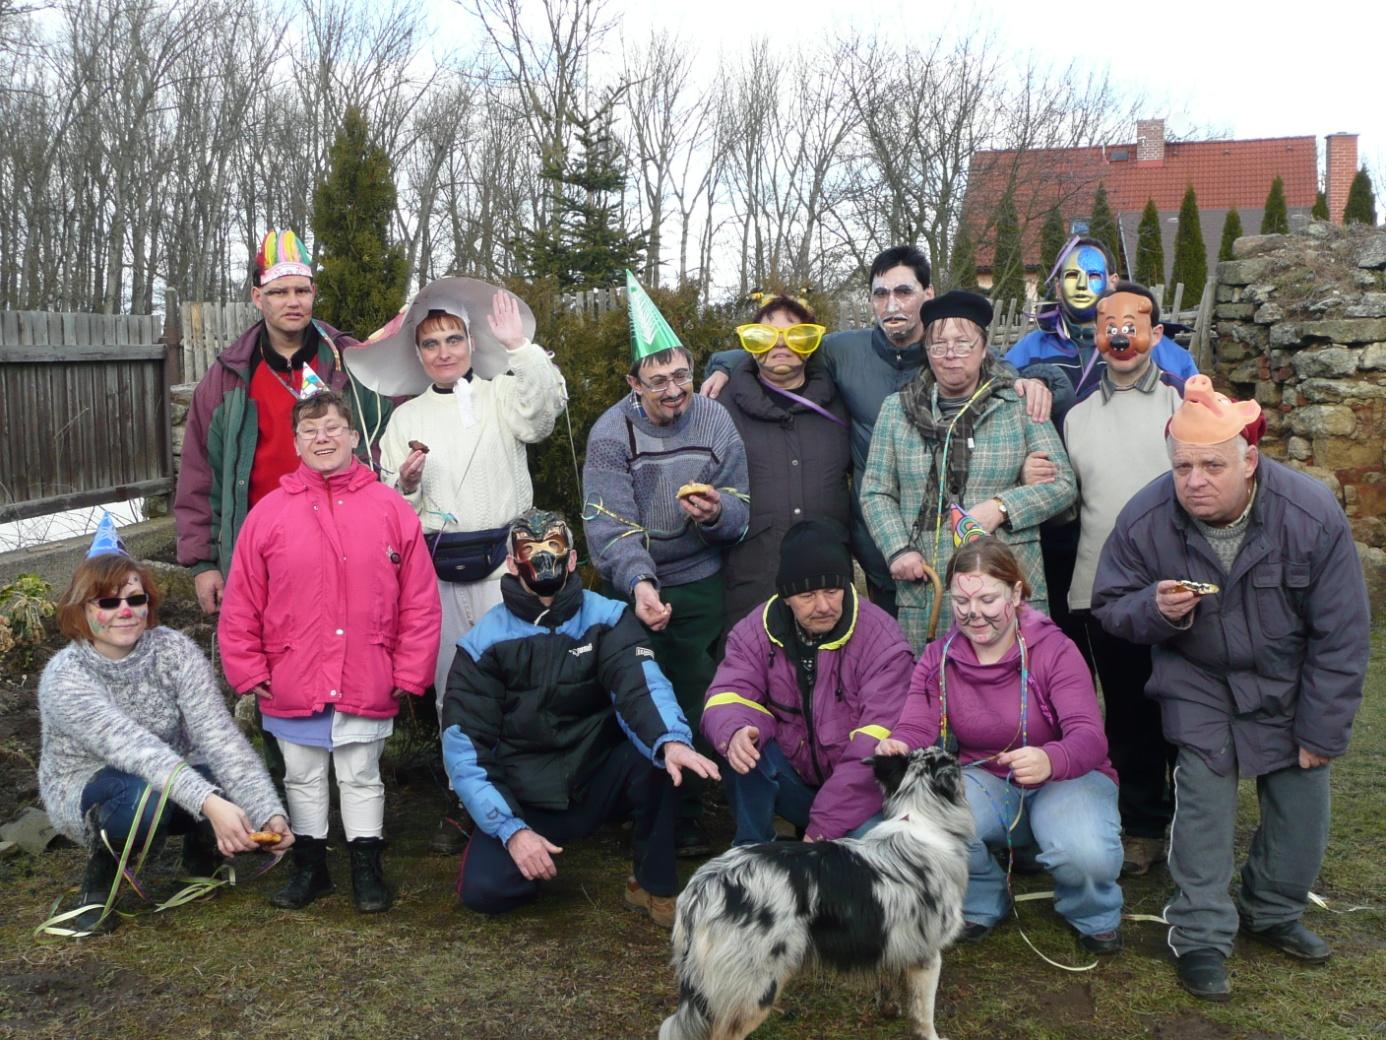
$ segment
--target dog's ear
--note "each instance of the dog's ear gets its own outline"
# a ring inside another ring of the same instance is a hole
[[[963,790],[962,771],[955,756],[940,748],[930,748],[928,762],[933,789],[942,797],[951,802],[957,802],[964,798]]]
[[[898,789],[908,769],[910,758],[905,755],[876,755],[863,760],[872,767],[876,779],[887,797],[893,795]]]

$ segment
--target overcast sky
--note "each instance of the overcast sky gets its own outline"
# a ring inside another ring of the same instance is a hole
[[[1267,0],[1252,4],[1210,0],[1168,0],[1144,4],[1127,0],[1105,5],[1115,12],[1074,41],[1069,16],[1101,11],[1103,4],[996,0],[983,4],[948,1],[906,4],[854,3],[840,0],[701,0],[679,5],[613,0],[610,10],[622,12],[624,44],[631,45],[653,24],[676,30],[690,40],[713,65],[719,50],[737,46],[737,40],[799,26],[801,39],[827,38],[852,28],[875,29],[880,36],[925,41],[938,32],[958,32],[982,26],[1019,51],[1030,50],[1063,66],[1071,59],[1106,68],[1124,95],[1146,97],[1141,115],[1167,118],[1171,134],[1215,132],[1237,138],[1311,135],[1318,138],[1321,167],[1324,135],[1340,131],[1359,133],[1359,160],[1369,164],[1379,200],[1386,173],[1386,4],[1379,0],[1342,0],[1314,5]],[[1041,16],[1049,10],[1055,17],[1046,24]]]

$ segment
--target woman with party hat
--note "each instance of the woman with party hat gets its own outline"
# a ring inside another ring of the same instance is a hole
[[[509,521],[534,504],[526,447],[547,439],[566,404],[566,385],[547,351],[532,341],[535,325],[532,311],[512,293],[472,278],[442,278],[427,285],[394,321],[359,349],[346,352],[346,363],[354,378],[382,394],[413,398],[397,408],[381,442],[382,478],[397,489],[420,518],[435,568],[444,622],[433,676],[439,712],[458,642],[490,608],[500,603]],[[445,816],[430,846],[441,855],[460,852],[466,836]]]
[[[119,919],[111,913],[122,849],[157,845],[167,833],[183,835],[182,868],[192,877],[209,877],[226,856],[258,848],[251,834],[258,831],[279,835],[273,847],[280,852],[293,844],[284,809],[265,768],[228,713],[211,666],[198,646],[180,631],[158,625],[159,592],[147,567],[128,555],[108,514],[104,516],[87,557],[76,569],[58,604],[58,625],[72,641],[49,661],[39,681],[42,740],[38,773],[41,797],[54,827],[90,851],[76,914],[61,923],[78,936],[112,930]]]

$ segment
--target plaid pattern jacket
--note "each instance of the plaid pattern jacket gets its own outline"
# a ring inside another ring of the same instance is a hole
[[[974,439],[963,505],[967,509],[996,496],[1006,505],[1011,524],[994,532],[1011,546],[1033,590],[1031,605],[1047,614],[1047,596],[1039,544],[1039,525],[1076,501],[1076,482],[1063,445],[1052,423],[1030,421],[1013,386],[994,389],[974,424]],[[954,548],[951,529],[945,516],[941,533],[914,530],[922,508],[932,513],[937,503],[923,503],[932,468],[941,463],[942,444],[927,444],[906,417],[899,393],[886,399],[876,425],[861,490],[862,510],[871,535],[888,562],[910,549],[918,550],[943,579]],[[933,601],[932,586],[927,582],[898,582],[899,621],[916,654],[928,643],[928,617]],[[1058,475],[1052,483],[1022,486],[1022,467],[1029,452],[1045,451],[1058,466]],[[944,595],[937,631],[946,632],[952,624],[950,604]]]

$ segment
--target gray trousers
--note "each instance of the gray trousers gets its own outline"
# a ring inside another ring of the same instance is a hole
[[[1198,948],[1212,948],[1230,957],[1241,918],[1257,930],[1299,919],[1306,906],[1308,892],[1320,869],[1328,838],[1330,809],[1330,767],[1286,768],[1256,778],[1260,818],[1242,873],[1242,883],[1235,901],[1228,891],[1234,867],[1234,838],[1237,813],[1238,777],[1216,775],[1196,753],[1181,747],[1174,772],[1175,807],[1168,867],[1178,890],[1164,912],[1170,927],[1169,944],[1176,956]]]

